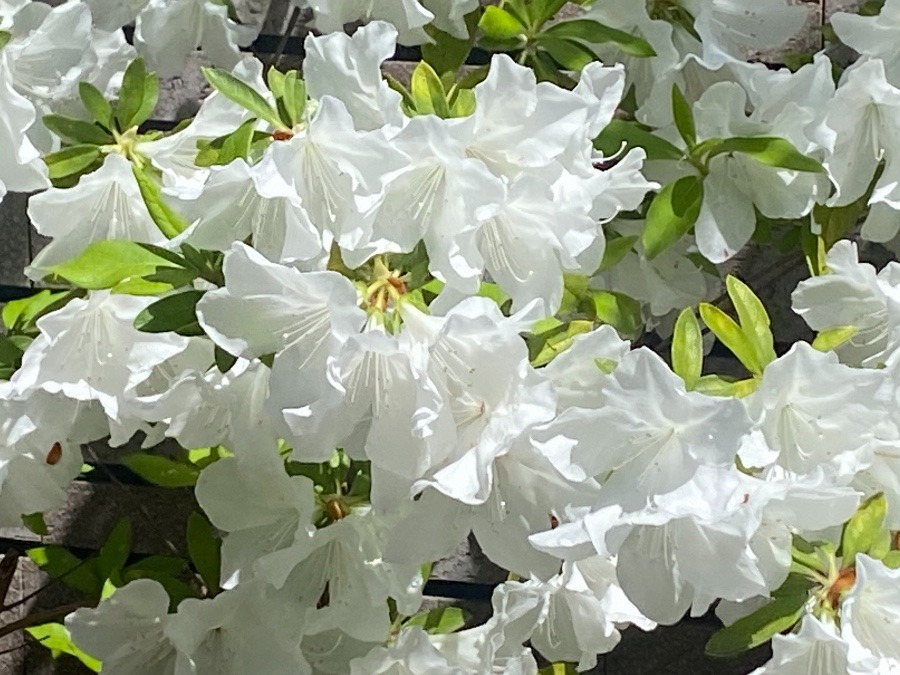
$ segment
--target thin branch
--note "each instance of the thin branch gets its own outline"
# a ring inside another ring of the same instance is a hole
[[[265,68],[266,72],[273,67],[275,67],[283,54],[288,42],[289,38],[297,24],[301,15],[301,11],[299,7],[294,7],[286,28],[274,53]]]
[[[76,610],[85,606],[85,603],[73,603],[61,606],[35,612],[23,618],[0,627],[0,638],[4,637],[23,629],[59,620]]]

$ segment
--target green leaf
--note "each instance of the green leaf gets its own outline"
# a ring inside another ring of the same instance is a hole
[[[450,118],[456,118],[467,117],[474,113],[476,105],[476,98],[473,90],[457,88],[450,98]]]
[[[595,53],[578,42],[567,38],[562,38],[547,34],[538,37],[538,43],[563,69],[576,72],[581,71],[586,65],[598,59]]]
[[[568,0],[533,0],[528,7],[528,13],[532,19],[534,27],[540,27],[556,15],[562,8],[566,4]]]
[[[479,21],[478,26],[486,38],[499,41],[519,38],[526,32],[526,26],[510,12],[492,5],[484,7],[484,12]]]
[[[679,133],[689,149],[693,148],[697,143],[696,128],[692,109],[678,85],[674,84],[671,91],[672,106],[675,123]]]
[[[706,325],[716,336],[722,344],[732,352],[751,373],[759,376],[762,372],[764,365],[759,362],[757,354],[753,345],[737,323],[720,309],[708,303],[700,303],[699,308],[701,317]]]
[[[534,367],[539,367],[551,362],[557,356],[571,346],[577,335],[591,331],[594,327],[592,322],[583,320],[575,320],[536,336],[529,346],[529,353],[534,355],[530,359]]]
[[[812,347],[817,350],[823,352],[833,351],[849,341],[857,334],[859,329],[855,326],[840,326],[819,332],[812,343]]]
[[[217,345],[216,344],[214,351],[214,359],[217,367],[221,373],[228,373],[237,361],[237,357],[230,354]]]
[[[226,165],[238,158],[246,160],[249,158],[250,151],[254,136],[254,127],[256,123],[256,119],[250,119],[239,126],[237,130],[224,137],[221,148],[216,159],[215,164],[220,165]]]
[[[412,74],[410,84],[410,89],[416,108],[416,112],[420,114],[434,114],[442,118],[450,118],[450,111],[445,91],[440,78],[431,66],[423,61],[418,64]]]
[[[52,311],[62,308],[67,302],[75,297],[74,293],[66,291],[58,292],[43,290],[33,295],[22,299],[8,301],[2,308],[2,321],[8,331],[20,333],[33,326],[40,317]]]
[[[154,73],[149,73],[145,79],[142,103],[132,120],[132,125],[137,126],[144,123],[152,114],[156,106],[159,95],[159,81]]]
[[[610,269],[620,262],[627,254],[633,250],[633,246],[639,237],[635,235],[633,236],[623,236],[607,240],[603,258],[599,267],[596,273],[600,274]]]
[[[645,150],[648,160],[681,160],[684,156],[684,152],[673,144],[653,134],[650,129],[636,122],[617,119],[613,119],[604,129],[594,142],[594,147],[599,150],[607,157],[619,154],[624,144],[626,151],[639,146]]]
[[[726,279],[726,289],[738,315],[740,325],[742,330],[755,351],[758,363],[763,368],[777,358],[774,348],[774,340],[770,325],[770,318],[762,303],[749,287],[734,276],[729,275]]]
[[[221,541],[215,530],[206,517],[196,511],[189,516],[187,523],[187,542],[190,559],[203,581],[211,595],[215,595],[220,589]]]
[[[723,140],[709,155],[709,159],[720,154],[737,152],[746,154],[763,165],[803,172],[825,173],[825,169],[820,162],[801,153],[787,140],[775,137],[737,137]]]
[[[12,34],[7,31],[0,31],[0,50],[12,39]]]
[[[266,82],[270,90],[276,99],[280,99],[284,97],[284,84],[285,74],[273,67],[270,67],[266,75]]]
[[[302,121],[307,103],[307,92],[305,82],[298,77],[297,71],[293,70],[285,74],[284,85],[284,95],[282,101],[289,118],[288,124],[292,127]]]
[[[681,313],[676,322],[672,340],[671,353],[673,371],[685,380],[686,389],[690,390],[694,389],[702,374],[703,354],[702,334],[694,312],[691,308],[685,308]]]
[[[481,282],[477,295],[481,297],[485,297],[493,300],[501,308],[510,298],[497,284],[488,282]]]
[[[449,34],[436,28],[432,25],[426,26],[425,30],[434,41],[421,46],[423,58],[443,80],[444,77],[455,79],[457,73],[468,57],[474,44],[475,28],[479,15],[476,11],[470,13],[465,17],[469,30],[469,37],[462,39]]]
[[[674,243],[690,230],[697,221],[703,201],[704,194],[703,179],[698,176],[693,175],[683,177],[665,186],[654,198],[649,207],[641,239],[647,259],[651,260]]]
[[[200,472],[199,468],[195,466],[178,462],[163,456],[146,453],[135,453],[123,456],[122,461],[130,469],[144,479],[153,484],[168,488],[191,487],[195,485]]]
[[[203,68],[203,73],[208,82],[220,93],[227,98],[278,129],[287,129],[274,108],[266,99],[250,86],[224,70],[212,68]]]
[[[148,175],[144,170],[133,165],[132,169],[143,199],[152,218],[162,233],[169,238],[173,238],[185,230],[189,225],[186,220],[169,207],[165,201],[159,186],[155,179]]]
[[[134,321],[134,327],[143,332],[154,333],[174,332],[180,335],[189,336],[197,336],[205,334],[198,322],[196,311],[197,302],[203,297],[205,291],[197,290],[187,290],[160,299],[148,306],[138,314]]]
[[[881,560],[882,564],[883,564],[890,569],[900,569],[900,551],[894,550],[887,553]]]
[[[706,654],[715,657],[731,657],[765,643],[775,635],[791,628],[798,622],[805,612],[805,606],[808,599],[808,592],[799,592],[795,595],[779,597],[751,614],[720,630],[711,637],[706,646]]]
[[[72,640],[67,628],[61,623],[48,623],[25,628],[26,632],[39,643],[51,651],[54,659],[60,654],[66,654],[75,657],[91,671],[99,673],[102,665],[100,661],[94,658],[76,646]]]
[[[111,103],[106,98],[100,90],[89,82],[78,82],[78,94],[81,98],[81,102],[97,123],[101,124],[107,129],[111,131],[115,122]]]
[[[174,610],[183,599],[197,597],[197,590],[185,580],[191,579],[193,575],[184,559],[170,556],[148,556],[125,568],[122,574],[122,578],[126,583],[138,579],[149,579],[154,580],[161,584],[169,596],[170,600],[170,610]]]
[[[67,142],[77,144],[107,145],[113,143],[113,137],[94,123],[53,114],[43,116],[42,121],[48,129]]]
[[[581,40],[592,43],[612,43],[627,54],[637,57],[651,57],[656,56],[656,52],[646,40],[626,32],[609,27],[589,19],[575,19],[568,21],[562,21],[551,26],[544,31],[543,35]]]
[[[404,627],[413,626],[418,626],[430,634],[449,634],[461,629],[465,626],[467,619],[465,612],[459,607],[441,607],[415,615],[404,623]]]
[[[868,554],[878,541],[885,529],[884,523],[887,509],[887,501],[884,493],[878,493],[868,499],[862,504],[844,527],[841,542],[841,556],[845,566],[851,564],[859,553]]]
[[[132,544],[132,528],[129,518],[122,517],[115,525],[104,543],[99,550],[96,565],[97,572],[101,578],[113,580],[117,586],[121,584],[121,572],[124,567],[130,553]]]
[[[92,598],[99,598],[100,593],[104,580],[98,577],[92,564],[86,563],[58,544],[28,549],[25,554],[43,571],[53,578],[62,580],[67,586]]]
[[[130,63],[124,74],[115,111],[115,117],[118,123],[120,131],[125,131],[140,124],[147,119],[155,106],[158,95],[158,81],[154,75],[147,72],[143,59],[139,58]]]
[[[816,586],[816,582],[806,575],[792,572],[787,577],[780,587],[771,593],[774,598],[787,597],[794,597],[809,593]]]
[[[48,167],[48,175],[51,180],[55,180],[84,173],[89,169],[98,167],[102,159],[102,153],[97,145],[80,144],[67,147],[45,156],[44,160]]]
[[[607,291],[591,291],[590,293],[595,315],[598,321],[612,326],[623,335],[635,335],[641,331],[643,327],[641,304],[636,300],[622,293]]]
[[[79,255],[73,259],[50,268],[51,273],[63,278],[75,285],[85,289],[94,290],[110,288],[127,279],[144,276],[151,273],[159,266],[165,266],[169,263],[138,244],[127,240],[103,240],[91,244]]]
[[[43,513],[39,512],[35,513],[27,514],[22,514],[22,521],[24,526],[33,533],[39,536],[49,536],[49,530],[44,519]]]

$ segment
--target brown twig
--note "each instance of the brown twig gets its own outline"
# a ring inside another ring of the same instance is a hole
[[[7,636],[19,630],[46,623],[60,620],[72,612],[86,605],[83,603],[72,603],[45,610],[41,610],[30,614],[23,618],[0,627],[0,638]]]
[[[286,28],[273,55],[265,67],[266,74],[270,68],[275,67],[283,54],[290,36],[300,18],[301,12],[300,7],[294,7]]]

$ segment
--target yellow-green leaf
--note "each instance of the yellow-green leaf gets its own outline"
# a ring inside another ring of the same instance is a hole
[[[702,334],[696,316],[691,308],[686,308],[681,313],[676,322],[673,335],[671,351],[673,371],[684,379],[687,390],[694,389],[702,374],[703,354]]]

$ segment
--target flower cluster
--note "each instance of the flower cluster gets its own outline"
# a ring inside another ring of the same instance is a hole
[[[710,654],[729,655],[773,638],[774,659],[758,672],[885,672],[900,670],[900,266],[862,263],[853,235],[892,246],[900,229],[898,179],[900,79],[890,37],[900,31],[900,2],[888,0],[877,16],[835,15],[834,32],[864,56],[842,72],[822,52],[781,70],[748,60],[752,51],[782,44],[803,26],[806,9],[783,2],[599,0],[575,19],[560,20],[555,0],[510,0],[483,9],[475,0],[307,0],[317,32],[306,39],[303,73],[268,68],[237,50],[255,37],[229,4],[213,0],[71,1],[59,6],[0,0],[0,191],[30,192],[28,219],[49,241],[26,272],[49,289],[4,306],[0,364],[0,524],[11,525],[58,506],[83,465],[80,445],[108,437],[113,448],[140,437],[149,457],[188,474],[204,516],[194,523],[194,584],[187,588],[159,569],[133,577],[106,568],[102,600],[67,617],[73,651],[115,673],[538,673],[536,656],[590,670],[630,624],[646,631],[715,609],[726,626],[707,646]],[[813,342],[776,343],[768,313],[749,285],[723,272],[750,242],[800,252],[811,273],[792,293],[793,308],[818,335]],[[430,564],[452,553],[470,535],[510,579],[495,590],[488,623],[467,628],[442,609],[422,610]],[[168,133],[148,130],[162,75],[176,73],[198,47],[217,67],[204,70],[213,90],[194,118]],[[404,84],[381,74],[398,43],[423,45],[424,58]],[[731,374],[703,367],[713,337],[735,356]],[[475,43],[495,54],[484,68],[463,67]],[[173,459],[151,451],[166,438],[184,451]],[[118,29],[134,21],[134,48]],[[133,466],[152,482],[155,462]]]

